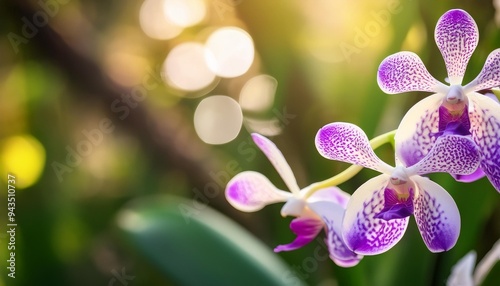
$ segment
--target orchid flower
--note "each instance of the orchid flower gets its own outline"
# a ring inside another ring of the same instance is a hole
[[[293,242],[285,245],[280,245],[274,249],[275,252],[295,250],[309,243],[324,229],[327,235],[326,243],[330,253],[330,257],[338,266],[349,267],[356,265],[362,257],[352,252],[345,246],[340,232],[342,219],[350,195],[335,187],[330,187],[318,189],[311,195],[309,191],[314,185],[300,190],[292,171],[282,154],[275,144],[268,139],[258,134],[252,134],[253,140],[271,162],[278,172],[291,192],[286,192],[278,189],[262,174],[252,171],[246,171],[238,174],[228,182],[226,189],[226,198],[231,205],[240,211],[251,212],[259,210],[266,205],[279,202],[286,202],[281,211],[282,216],[291,215],[297,217],[290,222],[290,228],[297,236]]]
[[[437,139],[433,147],[422,160],[411,166],[405,165],[403,160],[394,167],[387,164],[377,157],[370,145],[366,134],[356,125],[338,122],[326,125],[318,131],[315,141],[319,153],[326,158],[358,165],[383,173],[361,185],[353,194],[347,205],[342,227],[342,232],[346,245],[353,251],[361,255],[373,255],[382,253],[393,247],[402,237],[408,225],[409,216],[414,215],[420,233],[430,252],[440,252],[448,250],[456,244],[460,230],[460,215],[455,202],[445,189],[422,175],[437,172],[450,172],[458,174],[468,174],[474,172],[479,164],[479,153],[475,145],[469,138],[459,135],[446,135]]]
[[[447,134],[467,135],[472,137],[481,154],[481,165],[473,174],[466,176],[454,176],[460,181],[470,182],[478,179],[486,175],[495,188],[500,192],[500,103],[491,96],[481,95],[478,91],[489,89],[500,85],[500,49],[494,50],[488,57],[484,66],[478,76],[468,84],[462,86],[462,82],[468,62],[477,45],[479,37],[477,25],[472,17],[463,10],[455,9],[447,12],[439,19],[435,29],[435,40],[444,59],[448,75],[449,86],[438,81],[430,74],[419,57],[414,53],[406,51],[394,54],[383,60],[379,67],[378,74],[378,84],[383,91],[389,94],[394,94],[412,91],[422,91],[435,93],[415,104],[406,114],[400,124],[395,137],[397,144],[398,156],[408,167],[421,160],[432,148],[438,137]]]
[[[476,259],[476,255],[475,251],[471,251],[458,261],[456,265],[452,268],[452,272],[447,281],[447,286],[470,286],[481,285],[481,284],[495,264],[500,260],[500,240],[498,240],[493,247],[484,257],[478,264],[474,271],[474,266]]]

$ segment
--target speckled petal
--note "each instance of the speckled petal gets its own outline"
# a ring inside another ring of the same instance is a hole
[[[321,155],[327,159],[341,161],[362,166],[368,168],[382,172],[390,173],[393,168],[379,159],[374,152],[365,133],[357,126],[353,124],[340,122],[337,122],[326,125],[319,130],[315,139],[316,148]]]
[[[447,191],[437,184],[426,178],[418,176],[412,177],[418,189],[418,195],[414,200],[414,214],[417,225],[425,244],[431,252],[440,252],[449,250],[456,244],[460,231],[460,216],[459,211],[453,199]]]
[[[423,158],[430,151],[436,139],[435,133],[439,132],[439,108],[444,97],[444,94],[433,94],[423,99],[414,105],[406,114],[402,119],[395,135],[395,150],[397,159],[405,166],[412,166]]]
[[[487,59],[483,68],[477,77],[470,83],[464,87],[464,92],[467,93],[473,91],[477,91],[491,88],[500,86],[500,49],[497,49],[490,53]]]
[[[448,73],[449,80],[451,85],[460,85],[462,81],[469,60],[477,45],[479,38],[479,34],[477,26],[473,18],[465,11],[458,9],[454,9],[447,12],[439,19],[435,29],[435,41],[444,59]]]
[[[251,136],[256,145],[257,145],[270,161],[278,172],[288,187],[292,192],[299,192],[299,188],[296,181],[295,177],[289,165],[286,161],[283,155],[273,142],[261,135],[254,132]]]
[[[344,267],[351,267],[357,265],[362,258],[362,256],[355,253],[348,248],[344,242],[341,233],[342,225],[342,221],[345,210],[341,205],[328,201],[317,201],[308,204],[311,210],[321,217],[325,225],[325,230],[327,234],[326,242],[330,254],[330,258],[338,265]]]
[[[234,207],[240,211],[251,212],[259,210],[269,204],[286,201],[291,195],[291,193],[285,192],[278,189],[264,176],[258,172],[248,171],[240,173],[231,179],[228,183],[226,187],[225,193],[227,201]]]
[[[467,183],[473,182],[482,178],[486,175],[483,171],[480,166],[479,166],[475,172],[471,174],[467,175],[456,175],[452,174],[452,175],[456,181]]]
[[[451,174],[468,175],[474,173],[479,166],[480,160],[480,154],[476,145],[469,136],[453,135],[443,135],[438,138],[429,153],[420,161],[418,163],[407,169],[408,175],[421,174],[419,175],[440,172],[446,172]]]
[[[344,217],[342,227],[343,237],[346,244],[351,250],[361,255],[374,255],[382,253],[393,247],[403,236],[408,225],[409,217],[398,219],[387,220],[375,218],[375,215],[381,212],[384,207],[384,191],[389,181],[390,176],[383,174],[368,181],[357,189],[352,196],[348,204]]]
[[[288,244],[284,245],[280,245],[275,248],[274,252],[288,251],[295,250],[304,246],[312,241],[319,233],[322,229],[324,225],[322,221],[318,219],[307,217],[299,217],[292,220],[290,224],[290,228],[297,236],[294,241]]]
[[[412,52],[405,51],[396,53],[384,59],[378,68],[377,79],[378,85],[385,93],[394,94],[412,91],[420,91],[437,92],[443,90],[444,85],[437,80],[430,74],[419,56]]]
[[[477,145],[482,155],[481,168],[497,191],[500,191],[500,105],[490,98],[478,93],[471,93],[468,95],[469,101],[469,117],[471,124],[471,131],[473,140]]]

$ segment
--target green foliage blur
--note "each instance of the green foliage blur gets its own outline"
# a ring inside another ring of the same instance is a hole
[[[317,129],[335,120],[358,124],[370,138],[396,128],[405,111],[428,94],[418,92],[388,96],[377,87],[376,76],[378,65],[388,55],[403,50],[413,51],[420,56],[433,76],[444,82],[446,69],[433,37],[435,24],[443,13],[454,8],[465,9],[476,20],[480,34],[479,44],[469,63],[464,82],[470,81],[479,73],[489,53],[500,46],[500,24],[493,1],[367,0],[348,1],[226,0],[206,0],[207,15],[201,23],[184,29],[179,35],[167,40],[150,39],[141,28],[139,14],[143,1],[51,0],[29,1],[5,0],[0,7],[0,267],[0,285],[233,285],[239,276],[243,285],[444,285],[453,265],[469,251],[475,250],[479,261],[500,237],[500,196],[485,178],[470,184],[457,183],[446,173],[430,176],[453,195],[461,213],[461,235],[455,247],[448,252],[437,254],[428,252],[412,219],[404,237],[393,249],[381,255],[364,258],[355,268],[339,268],[328,258],[321,238],[296,251],[274,254],[272,248],[295,239],[288,225],[292,219],[279,216],[280,205],[272,205],[254,213],[242,213],[231,207],[224,198],[224,184],[239,171],[252,170],[261,172],[280,188],[287,189],[273,167],[251,141],[250,132],[258,131],[249,122],[259,120],[273,127],[273,140],[289,162],[301,187],[329,178],[347,168],[347,164],[325,160],[316,151],[313,142]],[[204,41],[210,31],[222,26],[236,26],[246,30],[253,39],[257,56],[248,73],[235,78],[222,78],[202,93],[181,92],[164,82],[163,61],[176,45],[188,41]],[[272,107],[256,112],[243,112],[244,126],[233,141],[219,145],[206,144],[197,135],[193,122],[194,113],[201,100],[210,96],[223,94],[238,100],[238,92],[248,79],[256,74],[268,74],[278,82]],[[339,188],[350,193],[377,173],[364,170]],[[8,224],[15,221],[15,278],[9,277],[10,256]],[[389,145],[375,151],[389,164],[394,164],[393,151]],[[500,265],[496,265],[483,285],[496,285],[500,279]],[[8,208],[9,186],[15,185],[15,209]],[[147,85],[140,101],[129,102],[130,94]],[[9,221],[8,212],[15,213],[14,221]],[[16,179],[8,182],[9,173]]]

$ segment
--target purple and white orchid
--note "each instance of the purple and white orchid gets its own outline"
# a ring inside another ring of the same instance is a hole
[[[458,238],[460,230],[460,214],[454,201],[447,191],[437,184],[421,175],[438,172],[448,172],[456,174],[469,174],[475,171],[479,164],[479,153],[475,144],[468,137],[460,135],[447,135],[439,137],[424,158],[411,166],[406,165],[404,160],[396,157],[396,167],[390,166],[377,157],[372,148],[365,133],[357,125],[338,122],[326,125],[318,131],[315,141],[319,153],[326,158],[358,165],[378,171],[382,174],[366,182],[355,191],[348,203],[344,217],[342,231],[345,243],[354,252],[363,255],[373,255],[382,253],[393,247],[402,237],[407,227],[410,215],[414,215],[422,238],[431,252],[440,252],[448,250],[454,246]]]
[[[469,59],[478,44],[479,35],[477,26],[473,18],[466,11],[455,9],[447,12],[439,19],[435,29],[435,40],[444,59],[448,75],[449,86],[438,81],[430,74],[419,57],[414,53],[405,51],[394,54],[383,60],[378,71],[378,84],[383,91],[390,94],[394,94],[412,91],[422,91],[434,93],[413,106],[404,117],[395,136],[397,156],[406,166],[414,165],[430,152],[440,136],[448,134],[466,135],[470,136],[478,147],[481,155],[481,162],[479,168],[472,174],[465,176],[452,173],[457,180],[468,182],[476,180],[486,175],[495,188],[500,192],[500,105],[495,97],[482,95],[478,91],[489,89],[500,85],[500,49],[495,50],[489,55],[483,68],[477,77],[467,85],[461,85]]]
[[[275,248],[275,252],[295,250],[309,243],[324,229],[327,235],[326,243],[330,253],[330,257],[338,266],[349,267],[356,265],[362,257],[348,249],[342,240],[341,229],[342,218],[350,195],[335,187],[319,189],[307,198],[308,190],[312,185],[300,191],[292,171],[282,154],[275,144],[265,137],[258,134],[252,134],[253,140],[271,162],[278,172],[291,192],[286,192],[278,189],[262,174],[252,171],[247,171],[237,174],[227,185],[225,193],[228,201],[232,206],[241,211],[250,212],[259,210],[266,205],[278,202],[286,202],[281,211],[282,216],[291,215],[297,217],[290,223],[290,228],[297,236],[293,242]]]

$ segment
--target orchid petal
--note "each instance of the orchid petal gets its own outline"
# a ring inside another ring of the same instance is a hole
[[[460,215],[456,204],[450,194],[440,186],[427,178],[419,176],[412,177],[418,189],[418,194],[414,200],[414,214],[417,225],[425,244],[431,252],[440,252],[449,250],[456,244],[460,231]]]
[[[471,132],[473,140],[477,145],[482,155],[481,166],[482,169],[496,190],[500,192],[500,104],[485,96],[477,93],[471,93],[468,95],[469,101],[469,117],[471,124]]]
[[[389,175],[382,174],[368,181],[357,189],[352,196],[348,204],[344,217],[342,229],[345,243],[351,250],[361,255],[374,255],[382,253],[390,249],[401,239],[405,232],[409,221],[409,217],[398,219],[387,220],[375,218],[375,215],[381,212],[384,207],[384,191],[390,179]]]
[[[460,85],[462,81],[469,60],[477,45],[479,38],[478,28],[473,18],[465,11],[458,9],[454,9],[445,13],[438,21],[435,30],[435,41],[444,59],[448,73],[449,80],[451,85]]]
[[[443,94],[433,94],[423,99],[414,105],[406,114],[403,118],[398,128],[394,138],[396,144],[395,148],[396,158],[402,162],[404,166],[408,167],[413,165],[422,159],[431,149],[436,139],[435,135],[439,130],[439,107],[442,103],[444,96]]]
[[[261,135],[253,132],[252,137],[254,142],[261,150],[266,156],[273,165],[282,178],[285,183],[289,189],[293,193],[298,193],[300,189],[297,184],[295,177],[289,165],[286,161],[283,155],[273,142]]]
[[[307,200],[308,203],[312,203],[320,201],[325,201],[337,204],[344,208],[345,209],[349,200],[351,195],[341,190],[340,188],[336,187],[330,187],[326,188],[320,189],[314,192]]]
[[[482,178],[486,175],[480,166],[479,166],[475,172],[471,174],[467,175],[456,175],[452,174],[452,175],[456,181],[468,183],[473,182]]]
[[[500,86],[500,49],[497,49],[490,53],[481,71],[477,77],[464,88],[464,92],[467,93],[471,91],[477,91],[491,88]]]
[[[288,244],[284,245],[280,245],[275,248],[273,252],[289,251],[294,250],[300,248],[309,243],[319,234],[323,227],[323,222],[318,219],[307,217],[299,217],[292,220],[290,224],[290,228],[297,236],[294,241]]]
[[[446,283],[447,286],[469,286],[480,285],[474,283],[473,278],[473,272],[475,264],[476,258],[476,254],[473,250],[468,253],[462,258],[452,267],[450,275]]]
[[[488,97],[496,102],[500,104],[500,101],[495,94],[496,93],[491,92],[487,92],[483,94],[483,95]]]
[[[259,173],[251,171],[247,171],[240,173],[231,179],[227,184],[225,193],[227,201],[234,207],[240,211],[251,212],[259,210],[269,204],[286,201],[291,195],[290,193],[279,190],[263,175]]]
[[[357,265],[362,258],[362,256],[355,253],[348,248],[343,240],[341,232],[342,226],[342,220],[345,210],[341,205],[328,201],[317,201],[309,204],[310,209],[323,219],[322,220],[325,224],[327,236],[326,241],[330,255],[330,258],[338,265],[344,267],[351,267]]]
[[[383,60],[378,69],[377,78],[378,85],[385,93],[394,94],[412,91],[422,91],[435,92],[442,91],[445,86],[437,80],[430,74],[419,56],[412,52],[399,52],[389,56]]]
[[[438,138],[429,153],[419,162],[408,169],[409,175],[420,174],[418,175],[440,172],[445,172],[453,174],[466,175],[474,173],[480,165],[480,154],[476,145],[469,136],[453,135],[443,135]]]
[[[297,217],[305,215],[307,211],[307,209],[305,209],[306,203],[306,201],[301,198],[298,198],[294,196],[290,198],[286,201],[286,202],[282,207],[280,212],[283,217],[289,216],[293,216]]]
[[[368,139],[365,133],[357,126],[353,124],[338,122],[326,125],[319,130],[316,136],[315,141],[316,147],[320,154],[327,159],[341,161],[362,166],[368,168],[381,172],[391,173],[392,167],[388,165],[378,158],[371,147]]]

